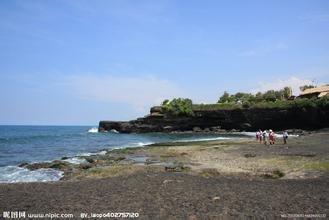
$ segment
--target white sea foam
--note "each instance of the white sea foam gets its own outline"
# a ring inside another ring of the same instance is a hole
[[[25,168],[23,168],[15,166],[7,166],[5,167],[0,167],[0,183],[5,183],[26,182],[41,182],[56,181],[60,180],[63,176],[64,172],[52,169],[40,169],[32,171]]]
[[[93,153],[81,153],[76,156],[83,156],[81,157],[87,156],[85,157],[91,156],[96,154]]]
[[[111,129],[110,132],[115,133],[120,133],[115,129]]]
[[[104,155],[108,152],[105,150],[102,151],[94,153],[81,153],[76,156],[80,156],[84,157],[85,156],[86,157],[96,155]]]
[[[234,134],[242,135],[254,137],[256,134],[256,132],[234,132]]]
[[[108,152],[104,150],[99,152],[98,151],[97,155],[104,155]]]
[[[73,158],[69,158],[62,161],[65,161],[72,164],[78,164],[87,163],[86,159],[77,157],[71,157]]]
[[[91,128],[87,131],[90,133],[98,133],[98,128],[96,127],[92,127],[94,128]]]
[[[174,142],[193,142],[202,141],[206,141],[221,140],[225,140],[232,139],[234,138],[226,137],[215,137],[211,138],[202,138],[188,139],[178,140]]]
[[[139,142],[135,145],[140,146],[144,146],[154,144],[154,142]]]
[[[235,134],[240,134],[252,137],[256,137],[256,132],[238,132]],[[283,134],[275,134],[275,137],[282,138],[283,138]],[[289,134],[289,137],[299,137],[299,135]]]
[[[275,134],[275,137],[283,138],[283,134]],[[288,137],[299,137],[299,135],[295,135],[289,134]]]

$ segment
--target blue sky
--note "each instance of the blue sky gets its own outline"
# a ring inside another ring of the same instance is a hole
[[[176,0],[139,1],[131,0],[61,0],[32,0],[26,1],[0,0],[0,124],[50,124],[63,125],[97,124],[100,119],[119,120],[126,120],[147,114],[150,106],[158,104],[165,98],[180,97],[190,97],[195,102],[211,103],[216,101],[225,90],[233,93],[238,91],[253,92],[282,87],[288,85],[296,88],[300,85],[314,82],[318,85],[329,82],[329,0],[289,0],[258,1]]]

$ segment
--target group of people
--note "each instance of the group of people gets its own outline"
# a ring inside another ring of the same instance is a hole
[[[256,140],[260,142],[260,143],[264,143],[266,146],[268,142],[270,145],[274,145],[276,140],[275,134],[272,129],[262,131],[260,128],[256,133]],[[285,145],[287,142],[288,136],[288,132],[285,130],[283,133],[283,139]]]

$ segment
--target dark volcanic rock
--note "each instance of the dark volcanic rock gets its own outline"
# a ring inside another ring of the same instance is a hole
[[[25,162],[20,164],[19,163],[18,167],[25,167],[30,164]]]
[[[64,170],[70,167],[70,164],[67,162],[55,160],[56,161],[48,162],[34,163],[24,166],[30,170],[35,170],[43,168],[49,168],[61,170]]]
[[[223,129],[227,130],[248,131],[254,131],[258,129],[267,129],[282,130],[287,129],[300,130],[298,129],[311,130],[324,128],[329,126],[329,109],[316,107],[280,109],[281,108],[263,108],[220,110],[210,110],[194,111],[194,116],[177,116],[167,115],[162,113],[161,107],[153,107],[151,110],[151,114],[136,120],[120,122],[121,121],[100,121],[99,126],[99,130],[101,131],[114,129],[122,133],[135,133],[158,132],[197,131],[195,132],[204,131],[220,132]]]

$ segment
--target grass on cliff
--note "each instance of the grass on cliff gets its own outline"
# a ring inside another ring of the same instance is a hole
[[[174,112],[174,115],[180,115],[193,116],[195,111],[210,111],[223,110],[246,109],[279,109],[302,108],[313,108],[317,107],[322,108],[329,108],[329,96],[324,96],[326,97],[307,99],[309,98],[301,98],[293,100],[280,100],[272,101],[250,102],[247,101],[242,103],[230,102],[226,103],[204,104],[200,104],[184,105],[184,107],[180,108],[180,104],[175,105],[175,107],[170,108],[170,103],[163,107],[164,113],[169,113]]]
[[[316,107],[325,108],[329,108],[329,97],[327,96],[323,96],[325,97],[308,99],[307,98],[303,98],[292,100],[280,100],[272,101],[250,102],[239,103],[231,102],[226,103],[206,104],[194,104],[192,107],[193,111],[210,111],[221,110],[244,109],[251,109],[255,108],[262,109],[268,109],[277,108],[281,109],[298,108],[309,108]]]

